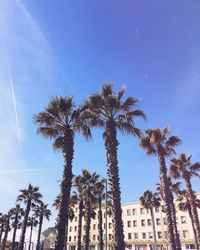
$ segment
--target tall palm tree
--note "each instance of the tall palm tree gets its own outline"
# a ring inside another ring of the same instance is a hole
[[[1,213],[0,214],[0,241],[1,243],[1,239],[3,234],[5,222],[5,215]]]
[[[87,250],[89,249],[90,245],[90,232],[91,220],[94,214],[94,210],[92,207],[93,203],[94,205],[95,199],[94,194],[95,186],[99,180],[99,176],[96,172],[92,173],[90,173],[87,169],[83,169],[82,172],[82,179],[84,194],[85,213],[85,221],[86,225],[85,230],[84,245],[84,249]]]
[[[167,174],[167,169],[166,165],[165,158],[175,153],[174,147],[176,147],[181,142],[179,138],[175,136],[170,136],[170,133],[168,128],[163,129],[156,128],[158,129],[149,129],[145,131],[145,135],[141,138],[140,144],[141,148],[142,148],[146,151],[147,155],[154,155],[158,157],[158,159],[160,167],[160,184],[162,188],[162,194],[165,205],[166,211],[166,216],[168,231],[168,235],[170,247],[173,250],[177,249],[174,234],[173,225],[173,221],[170,202],[171,202],[170,191],[169,186],[169,182]]]
[[[57,149],[62,151],[64,159],[64,168],[62,181],[60,186],[61,202],[58,217],[57,231],[58,231],[57,239],[56,250],[63,250],[65,243],[66,232],[66,228],[68,221],[68,210],[70,194],[73,176],[72,171],[72,163],[74,155],[74,137],[76,132],[81,132],[86,139],[89,139],[91,136],[90,130],[84,117],[84,110],[80,108],[76,108],[72,97],[65,97],[57,96],[52,98],[47,106],[44,110],[38,114],[34,116],[34,121],[39,125],[37,130],[39,134],[46,138],[53,139],[53,148]]]
[[[17,204],[16,205],[14,209],[13,207],[13,216],[10,218],[13,220],[12,224],[13,230],[12,241],[11,250],[14,250],[15,248],[15,241],[17,229],[18,229],[20,224],[21,224],[20,222],[22,218],[23,215],[24,217],[24,209],[19,206],[21,205]]]
[[[48,220],[49,220],[49,219],[51,215],[51,211],[47,208],[48,206],[48,204],[44,204],[43,202],[39,202],[41,203],[34,208],[34,213],[35,217],[39,218],[39,224],[38,235],[37,239],[36,250],[39,250],[40,248],[40,240],[42,227],[43,221],[44,218]]]
[[[103,241],[103,230],[102,226],[103,222],[102,209],[102,201],[105,200],[105,181],[106,180],[102,179],[96,183],[94,191],[94,196],[97,201],[98,205],[98,225],[99,243],[99,250],[103,250],[104,246]]]
[[[122,98],[125,92],[125,88],[123,86],[118,93],[115,93],[113,89],[112,84],[108,82],[102,86],[100,93],[97,93],[90,96],[84,105],[88,110],[87,116],[90,118],[91,126],[95,126],[100,127],[104,129],[103,137],[105,142],[105,146],[107,158],[108,173],[109,179],[110,188],[113,196],[113,200],[115,227],[114,226],[115,234],[115,250],[121,250],[125,249],[125,244],[124,237],[122,216],[120,183],[118,162],[117,151],[119,144],[117,137],[117,130],[125,134],[128,134],[140,137],[141,135],[141,131],[135,127],[134,122],[135,117],[141,117],[145,118],[144,113],[140,110],[136,109],[137,104],[139,103],[139,99],[129,97],[123,101]]]
[[[171,159],[170,171],[172,176],[175,178],[181,178],[185,181],[187,194],[190,204],[191,208],[191,212],[194,222],[194,226],[196,234],[197,242],[197,243],[200,248],[200,226],[197,209],[195,202],[195,197],[193,189],[192,191],[191,178],[194,177],[200,177],[200,162],[197,162],[193,164],[191,160],[192,156],[187,157],[185,154],[181,154],[177,159],[175,158]]]
[[[154,193],[148,190],[146,190],[142,196],[140,198],[141,205],[145,208],[150,210],[151,217],[153,230],[154,238],[154,250],[157,250],[157,243],[156,232],[155,223],[154,212],[153,208],[156,208],[160,206],[160,199],[157,193]]]
[[[194,220],[192,216],[191,207],[190,202],[187,195],[187,191],[186,190],[183,190],[179,191],[179,194],[177,198],[176,199],[177,203],[178,201],[178,207],[180,211],[184,211],[185,212],[187,211],[191,220],[191,222],[193,230],[196,246],[196,249],[199,249],[197,240],[197,236],[194,225]],[[196,195],[194,195],[195,199],[195,203],[197,208],[200,208],[200,200],[198,199],[197,199]]]
[[[25,237],[27,224],[28,219],[31,208],[32,207],[39,203],[41,198],[42,198],[42,194],[39,191],[39,187],[35,187],[30,184],[29,184],[27,189],[22,189],[21,188],[20,193],[17,198],[17,202],[24,202],[26,205],[26,207],[23,221],[22,226],[22,230],[20,238],[19,249],[19,250],[23,250],[24,246]]]
[[[8,234],[10,230],[10,219],[12,215],[13,212],[12,209],[10,209],[7,214],[4,215],[5,223],[5,230],[3,239],[2,243],[2,247],[1,250],[5,250],[6,249],[6,245]]]
[[[29,241],[29,245],[28,250],[31,250],[32,238],[32,234],[33,228],[37,226],[38,225],[38,221],[34,215],[30,217],[28,217],[27,223],[27,227],[30,227],[30,232]]]

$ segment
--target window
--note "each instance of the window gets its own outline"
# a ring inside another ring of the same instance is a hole
[[[134,239],[138,239],[138,233],[134,233]]]
[[[144,210],[145,212],[144,208],[140,208],[140,214],[144,214]]]
[[[76,223],[78,219],[78,218],[76,215],[75,220]]]
[[[93,230],[96,230],[96,224],[93,224]]]
[[[127,216],[130,216],[131,214],[131,210],[129,209],[127,209]]]
[[[149,214],[150,213],[150,209],[146,209],[146,213]]]
[[[133,227],[137,227],[137,221],[135,219],[133,222]]]
[[[161,221],[158,217],[156,220],[156,224],[159,225],[161,225]]]
[[[159,207],[156,207],[155,210],[156,213],[160,212],[159,211]]]
[[[153,238],[153,234],[154,233],[150,232],[147,234],[149,235],[149,239],[152,239]]]
[[[77,226],[75,226],[74,229],[74,231],[77,231]]]
[[[145,220],[141,220],[141,226],[145,226]]]
[[[108,226],[109,229],[113,228],[112,227],[112,223],[109,223]]]
[[[183,238],[188,238],[188,231],[187,230],[183,230]]]
[[[166,239],[168,239],[168,232],[166,230],[164,233]]]
[[[69,241],[71,241],[71,236],[69,236]]]
[[[75,212],[78,212],[78,208],[77,209],[76,207]]]
[[[136,209],[132,209],[132,215],[136,215]]]
[[[93,235],[93,241],[97,240],[96,239],[96,235]]]
[[[181,216],[181,223],[184,224],[186,223],[186,217],[185,216]]]
[[[112,234],[109,234],[109,240],[112,240]]]
[[[127,227],[131,227],[131,221],[127,221]]]
[[[142,238],[145,239],[146,239],[146,233],[144,231],[142,234]]]
[[[189,250],[196,249],[194,244],[186,244],[186,249]]]
[[[74,241],[76,241],[76,236],[74,236]]]
[[[162,232],[159,231],[157,232],[158,238],[159,239],[163,238],[162,237]]]
[[[128,233],[128,238],[129,240],[132,239],[132,234],[130,233]]]
[[[70,232],[72,232],[72,226],[70,226],[69,229]]]
[[[151,226],[152,224],[152,223],[151,219],[148,219],[147,222],[148,226]]]
[[[104,222],[103,227],[105,229],[106,224]]]
[[[132,245],[127,245],[128,250],[129,249],[132,249]]]
[[[163,224],[166,225],[167,225],[167,221],[166,218],[163,218]]]
[[[165,205],[162,205],[162,212],[165,213],[166,211]]]

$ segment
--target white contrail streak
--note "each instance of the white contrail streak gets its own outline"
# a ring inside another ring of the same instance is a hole
[[[18,141],[20,150],[21,152],[21,138],[19,126],[19,122],[17,110],[16,104],[16,100],[13,86],[13,82],[11,73],[10,64],[8,56],[7,48],[6,43],[7,45],[5,35],[4,38],[4,44],[5,54],[7,65],[8,72],[10,85],[12,94],[13,104],[14,108],[15,116],[17,131]]]
[[[41,169],[37,168],[34,168],[30,169],[18,169],[8,170],[3,172],[4,174],[7,173],[5,174],[9,173],[7,174],[11,173],[26,172],[41,171],[45,171],[50,169],[46,168],[39,168]]]

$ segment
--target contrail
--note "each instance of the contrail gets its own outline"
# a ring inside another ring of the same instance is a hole
[[[8,56],[7,48],[6,43],[6,38],[4,34],[4,43],[5,55],[7,64],[9,79],[12,95],[13,103],[14,108],[15,116],[17,131],[18,141],[20,150],[21,152],[21,138],[19,126],[19,122],[17,110],[16,104],[16,100],[13,86],[13,82],[11,73],[10,64]]]
[[[50,169],[48,168],[39,168],[41,169],[37,168],[33,168],[31,169],[16,169],[4,171],[3,173],[11,173],[26,172],[41,171],[45,171]]]

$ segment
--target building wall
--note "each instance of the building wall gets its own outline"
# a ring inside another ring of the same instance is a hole
[[[154,245],[153,235],[153,231],[150,212],[142,207],[138,201],[133,203],[125,204],[122,205],[123,216],[124,230],[125,240],[128,246],[127,250],[128,249],[135,249],[137,250],[142,249],[146,250],[150,249],[150,244]],[[177,209],[177,224],[179,232],[183,250],[188,249],[193,249],[194,245],[194,237],[192,228],[191,221],[187,212],[182,212]],[[154,214],[156,227],[157,240],[158,244],[163,246],[163,249],[167,249],[167,227],[165,221],[164,205],[159,208],[154,210]],[[69,222],[68,243],[68,249],[72,250],[76,250],[76,245],[78,233],[78,208],[75,212],[75,217],[73,221]],[[90,235],[91,243],[91,249],[98,250],[98,219],[96,215],[96,219],[92,219],[91,226],[91,231]],[[108,231],[107,235],[108,243],[108,250],[112,250],[112,238],[113,230],[112,217],[108,215],[107,224]],[[105,238],[105,210],[103,207],[103,218],[104,240]],[[83,221],[83,229],[82,231],[84,235],[84,218]]]

